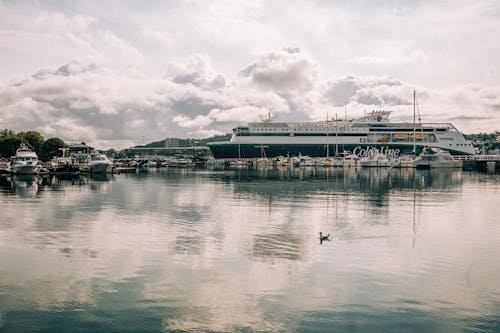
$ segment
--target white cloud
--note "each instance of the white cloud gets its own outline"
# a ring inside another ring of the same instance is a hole
[[[200,88],[213,89],[223,88],[225,86],[226,80],[223,74],[218,73],[214,73],[210,63],[209,57],[205,55],[195,54],[189,57],[185,62],[173,62],[168,65],[166,77],[173,81],[173,82],[183,84],[190,83]]]
[[[258,60],[241,71],[239,73],[241,77],[246,77],[250,79],[252,84],[260,88],[283,93],[302,92],[312,89],[314,85],[316,73],[313,62],[296,48],[288,48],[280,51],[267,53],[260,56]]]
[[[202,128],[207,126],[210,125],[211,121],[209,118],[198,115],[193,119],[183,115],[178,115],[172,118],[172,120],[179,126],[185,128]]]
[[[161,3],[152,11],[151,6],[138,3],[106,2],[98,9],[88,2],[75,2],[67,5],[0,2],[0,126],[19,130],[38,129],[46,135],[57,135],[67,139],[85,139],[98,145],[127,145],[137,143],[144,135],[148,141],[173,136],[201,136],[207,133],[226,133],[235,123],[259,120],[269,112],[281,121],[317,120],[344,114],[346,102],[348,117],[360,116],[374,107],[394,110],[395,119],[411,119],[412,89],[417,89],[423,119],[453,121],[461,129],[468,131],[492,131],[498,129],[500,70],[497,60],[500,56],[500,46],[497,42],[500,6],[494,1],[475,2],[467,0],[436,2],[397,3],[297,1],[292,4],[281,0],[276,2],[220,1],[207,2],[194,1]]]
[[[57,32],[64,31],[81,32],[79,33],[88,31],[91,25],[97,21],[94,17],[83,15],[66,16],[65,14],[56,12],[41,12],[36,18],[34,22],[34,27],[38,31]]]
[[[398,53],[394,54],[388,50],[382,54],[378,55],[373,55],[357,56],[353,58],[350,62],[357,64],[367,64],[387,66],[399,66],[403,65],[412,64],[424,63],[430,61],[431,57],[424,52],[423,50],[419,49],[415,49],[403,54]]]
[[[152,27],[146,26],[139,31],[139,34],[141,37],[146,39],[157,45],[161,45],[164,47],[172,47],[174,44],[174,36],[170,32],[159,29],[156,29]]]

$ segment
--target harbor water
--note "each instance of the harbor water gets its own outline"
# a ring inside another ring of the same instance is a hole
[[[141,173],[69,178],[30,176],[0,176],[0,332],[451,332],[500,332],[500,174],[454,170],[293,168],[264,170],[164,169]],[[331,235],[320,243],[319,232]]]

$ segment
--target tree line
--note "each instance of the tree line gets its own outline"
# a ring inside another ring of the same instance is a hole
[[[67,144],[62,139],[55,137],[46,139],[37,131],[16,132],[9,129],[4,129],[0,131],[0,158],[9,158],[15,155],[17,150],[23,142],[38,155],[39,159],[46,161],[50,160],[52,157],[61,155],[60,148],[66,148]],[[203,139],[179,139],[179,146],[189,146],[196,145],[205,146],[208,142],[215,141],[225,141],[230,139],[231,134],[226,134]],[[492,133],[482,133],[465,135],[466,139],[474,141],[485,141],[495,145],[495,141],[500,135],[500,131]],[[141,146],[135,147],[164,147],[166,141],[162,140]],[[116,155],[116,151],[113,149],[106,151],[107,155]]]
[[[231,133],[221,135],[216,135],[208,138],[196,139],[192,139],[170,138],[178,140],[177,145],[179,147],[204,146],[207,146],[207,142],[222,141],[229,141],[232,135]],[[165,147],[165,139],[163,140],[156,141],[143,145],[137,145],[132,148],[143,148],[141,147],[150,148],[161,148]]]
[[[67,147],[64,141],[55,137],[46,139],[37,131],[16,132],[8,129],[0,130],[0,158],[10,158],[16,154],[16,150],[20,147],[21,143],[24,143],[37,154],[40,160],[47,161],[56,156],[61,156],[61,152],[59,148],[63,148]]]

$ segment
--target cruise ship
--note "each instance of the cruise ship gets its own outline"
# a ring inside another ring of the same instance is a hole
[[[345,151],[349,151],[360,157],[368,156],[374,153],[381,153],[393,158],[406,154],[419,154],[424,148],[435,147],[448,151],[453,155],[470,155],[475,153],[472,143],[464,138],[463,134],[450,123],[426,123],[404,122],[394,123],[389,120],[392,111],[384,111],[380,110],[371,112],[360,118],[352,120],[331,120],[315,122],[274,122],[271,118],[244,126],[238,126],[233,129],[233,134],[230,140],[226,142],[213,142],[208,144],[213,154],[216,159],[245,158],[269,158],[279,156],[292,156],[307,155],[313,157],[325,157],[338,155]]]

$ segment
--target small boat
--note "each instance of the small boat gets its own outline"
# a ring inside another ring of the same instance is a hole
[[[273,163],[274,162],[270,159],[266,158],[259,158],[256,160],[256,164],[257,168],[267,168],[272,167]]]
[[[372,154],[371,154],[367,157],[360,160],[360,166],[363,167],[388,167],[390,166],[390,162],[386,155],[379,153],[374,153]]]
[[[113,162],[108,159],[106,155],[101,153],[94,152],[92,153],[73,153],[69,156],[74,160],[74,164],[79,167],[80,173],[107,173],[112,172],[113,166]]]
[[[18,150],[17,148],[16,155],[12,159],[9,168],[10,171],[15,174],[27,174],[29,175],[34,174],[38,174],[40,170],[40,166],[37,154],[30,149],[22,142]]]
[[[325,157],[327,158],[319,158],[315,161],[315,165],[317,166],[324,167],[331,167],[335,166],[335,159],[330,157]]]
[[[410,137],[410,134],[408,133],[394,133],[392,136],[394,141],[399,141],[403,140],[408,141]]]
[[[314,166],[314,159],[307,155],[301,155],[299,156],[300,160],[299,164],[301,167]]]
[[[423,151],[414,162],[414,167],[418,169],[444,168],[462,168],[462,161],[455,160],[451,154],[447,151],[437,148],[433,147],[424,149]]]
[[[62,157],[54,157],[50,162],[48,166],[48,173],[52,174],[64,176],[69,176],[78,175],[80,172],[79,167],[76,162],[74,158],[68,156],[68,148],[59,148],[62,153]]]
[[[108,159],[108,158],[105,154],[99,153],[94,152],[89,155],[89,159],[87,163],[88,164],[89,172],[92,173],[107,173],[112,172],[113,165],[112,161]]]
[[[77,152],[79,153],[71,153],[70,157],[73,161],[76,166],[78,166],[80,173],[88,173],[89,171],[89,167],[88,163],[90,159],[90,155],[91,154],[87,153]]]
[[[58,157],[51,160],[48,170],[50,174],[61,175],[71,176],[72,175],[78,175],[80,172],[79,166],[76,164],[74,162],[71,158],[67,157]]]
[[[230,160],[229,163],[229,167],[236,168],[243,168],[248,166],[248,162],[240,159],[236,159],[238,160]]]
[[[182,156],[180,157],[179,157],[172,159],[168,165],[170,166],[168,167],[175,167],[184,168],[191,167],[195,166],[195,164],[192,159],[192,158]]]
[[[293,163],[291,158],[289,157],[281,156],[277,156],[273,163],[275,165],[278,167],[286,166],[290,167],[293,166]]]
[[[192,158],[186,157],[181,157],[183,158],[178,158],[177,163],[178,167],[183,168],[194,167],[195,165],[195,164]]]
[[[347,167],[345,168],[352,167],[356,167],[359,161],[359,157],[351,152],[346,150],[343,151],[336,156],[335,157],[333,166],[338,167]]]
[[[392,166],[396,168],[413,168],[414,166],[415,156],[413,155],[401,155],[400,157],[396,158],[393,165]]]

